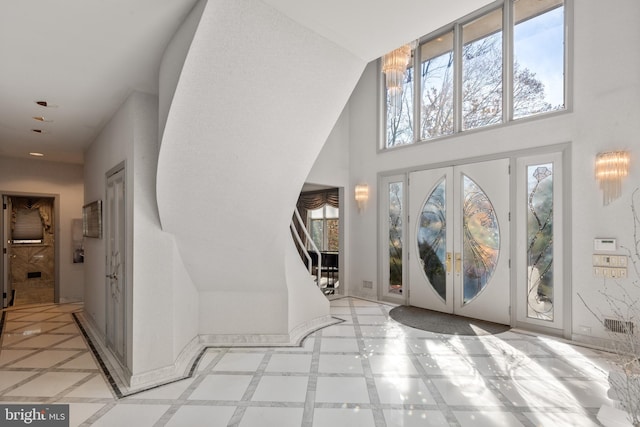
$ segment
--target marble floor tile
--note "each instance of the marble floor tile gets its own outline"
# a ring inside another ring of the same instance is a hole
[[[40,334],[32,336],[31,335],[9,334],[8,336],[12,336],[16,337],[16,342],[7,344],[3,339],[3,346],[6,346],[16,348],[34,348],[36,349],[49,347],[59,343],[70,338],[70,335],[58,334]]]
[[[475,367],[471,364],[471,359],[459,356],[448,356],[435,355],[431,356],[418,356],[418,359],[421,363],[423,368],[428,375],[447,376],[474,376],[476,373]]]
[[[595,415],[602,404],[613,405],[607,396],[607,377],[612,355],[562,340],[514,331],[479,337],[434,334],[407,327],[387,317],[392,305],[348,297],[331,299],[331,314],[347,321],[312,332],[299,346],[263,348],[209,348],[204,351],[191,377],[120,398],[116,395],[70,313],[83,309],[81,304],[33,306],[7,312],[0,342],[0,402],[70,403],[70,425],[158,427],[173,426],[339,427],[488,426],[598,426]]]
[[[368,357],[371,369],[373,374],[378,374],[388,376],[401,376],[418,375],[418,372],[414,366],[413,362],[409,356],[389,354],[387,355],[373,355]]]
[[[454,415],[459,423],[461,427],[494,427],[498,426],[523,427],[523,424],[518,420],[514,414],[508,412],[496,411],[453,411]]]
[[[289,353],[294,352],[294,353],[303,352],[312,352],[314,347],[315,339],[312,337],[308,337],[304,339],[300,346],[290,347],[275,347],[273,352],[285,352]]]
[[[0,366],[9,365],[13,362],[18,359],[24,358],[29,355],[37,351],[36,349],[24,350],[1,349],[0,354]]]
[[[601,425],[597,421],[585,413],[573,413],[549,411],[543,411],[534,413],[528,412],[524,414],[534,425],[539,426],[570,427],[568,426],[591,427],[596,427]]]
[[[5,370],[3,369],[0,373],[0,393],[9,388],[31,377],[38,375],[38,372],[28,371],[17,371]]]
[[[79,426],[101,409],[106,405],[103,403],[69,403],[69,427],[75,427]],[[65,403],[64,401],[59,403]]]
[[[323,329],[322,331],[323,337],[355,337],[356,333],[353,325],[348,325],[336,324],[338,325],[333,325]]]
[[[265,369],[265,372],[284,372],[305,373],[309,373],[311,368],[312,355],[308,354],[272,354],[269,361]]]
[[[348,306],[332,306],[330,309],[330,313],[333,315],[351,315],[351,308]]]
[[[246,409],[238,427],[298,427],[302,425],[303,412],[303,408],[269,407],[251,407]]]
[[[264,358],[264,353],[227,352],[222,358],[212,369],[214,371],[255,371],[262,362]]]
[[[209,406],[189,405],[180,407],[165,425],[165,427],[226,427],[229,421],[237,408],[228,406]]]
[[[381,403],[388,404],[399,404],[434,405],[436,402],[422,378],[414,378],[395,376],[386,376],[388,377],[375,378],[375,382],[379,397]]]
[[[484,407],[503,406],[500,400],[492,391],[486,381],[478,376],[476,377],[454,377],[446,379],[433,379],[431,380],[438,390],[447,405],[464,406],[482,406]]]
[[[363,369],[360,355],[343,355],[321,354],[319,360],[319,365],[318,372],[323,373],[350,374],[363,375]]]
[[[358,315],[357,319],[360,325],[382,325],[386,324],[389,320],[386,316],[382,315]]]
[[[175,400],[180,398],[185,392],[194,382],[194,378],[188,378],[183,380],[173,382],[169,384],[151,389],[147,391],[135,394],[128,398],[132,400],[145,399],[150,399]]]
[[[48,368],[74,356],[76,356],[79,352],[75,350],[44,350],[44,351],[36,353],[18,361],[10,364],[10,368]]]
[[[515,379],[507,381],[496,380],[494,383],[501,393],[505,395],[512,405],[519,406],[540,407],[540,408],[557,406],[560,401],[564,407],[584,407],[597,408],[611,401],[605,396],[608,388],[601,382],[577,380],[537,379]]]
[[[320,377],[317,379],[316,398],[316,402],[337,403],[343,404],[348,403],[370,403],[369,393],[368,392],[366,382],[364,378],[339,377]]]
[[[363,339],[365,354],[371,355],[376,354],[388,354],[405,355],[411,352],[406,347],[407,341],[403,339],[388,339],[384,337],[382,338],[367,338]]]
[[[98,370],[99,368],[95,361],[93,355],[87,351],[82,353],[78,356],[71,360],[57,367],[63,369],[73,369],[94,370]]]
[[[316,408],[313,415],[313,427],[368,427],[375,426],[375,420],[372,411],[369,409],[353,408],[341,408],[337,409],[331,408]]]
[[[169,408],[169,405],[154,405],[132,404],[121,404],[114,407],[90,425],[97,427],[130,426],[151,426],[155,424]]]
[[[105,381],[99,373],[92,378],[80,385],[76,387],[64,396],[64,398],[79,398],[102,399],[112,399],[114,396],[109,385]]]
[[[308,381],[308,377],[298,376],[263,376],[258,384],[251,400],[256,401],[285,402],[299,402],[303,403],[305,401]]]
[[[46,398],[50,398],[58,394],[77,383],[88,375],[87,373],[69,372],[47,372],[18,387],[2,394],[9,396],[40,397]]]
[[[383,411],[383,412],[387,427],[448,427],[450,424],[440,410],[406,410],[388,409]]]
[[[203,380],[187,398],[191,400],[217,400],[221,401],[234,400],[241,400],[248,387],[252,377],[251,375],[207,375]]]
[[[62,349],[80,349],[84,350],[88,349],[88,348],[82,336],[77,336],[67,340],[53,346],[53,348]]]
[[[359,353],[358,341],[354,338],[323,338],[321,344],[321,352],[340,353]]]

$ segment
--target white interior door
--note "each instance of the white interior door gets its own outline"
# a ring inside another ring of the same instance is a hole
[[[509,244],[509,159],[501,159],[492,161],[414,172],[409,176],[409,206],[410,242],[409,281],[410,288],[409,301],[411,305],[449,313],[506,324],[510,324]]]
[[[105,231],[107,248],[106,265],[106,283],[107,287],[106,304],[106,337],[107,345],[121,362],[125,365],[126,345],[126,309],[125,251],[126,245],[125,178],[124,170],[120,170],[107,178]]]

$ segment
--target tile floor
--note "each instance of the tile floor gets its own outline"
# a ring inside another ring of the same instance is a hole
[[[510,332],[492,336],[470,337],[432,334],[403,326],[387,317],[390,306],[353,298],[341,298],[331,302],[331,313],[346,322],[322,329],[306,338],[300,348],[211,348],[205,352],[192,378],[116,400],[70,313],[83,307],[76,304],[39,306],[6,312],[0,350],[0,403],[69,403],[71,426],[278,426],[348,427],[359,426],[554,426],[599,426],[595,416],[602,403],[608,403],[606,374],[609,355],[549,338]]]

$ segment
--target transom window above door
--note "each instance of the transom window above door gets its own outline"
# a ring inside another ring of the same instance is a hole
[[[495,8],[480,11],[464,21],[455,22],[441,31],[422,38],[410,53],[403,79],[381,79],[383,121],[385,130],[381,148],[387,149],[499,124],[507,124],[524,118],[567,109],[566,88],[567,76],[566,0],[505,0],[503,4]],[[392,82],[399,82],[398,87],[391,87]]]

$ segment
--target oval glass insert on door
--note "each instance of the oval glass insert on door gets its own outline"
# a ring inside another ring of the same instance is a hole
[[[446,184],[444,176],[434,188],[425,202],[421,212],[417,235],[419,256],[423,270],[430,284],[442,300],[446,302],[447,297],[446,292],[446,271],[445,266],[446,240]]]
[[[489,282],[497,265],[500,248],[500,231],[496,213],[492,204],[485,192],[470,178],[463,174],[463,187],[464,191],[463,212],[463,305],[468,304],[482,292]]]

